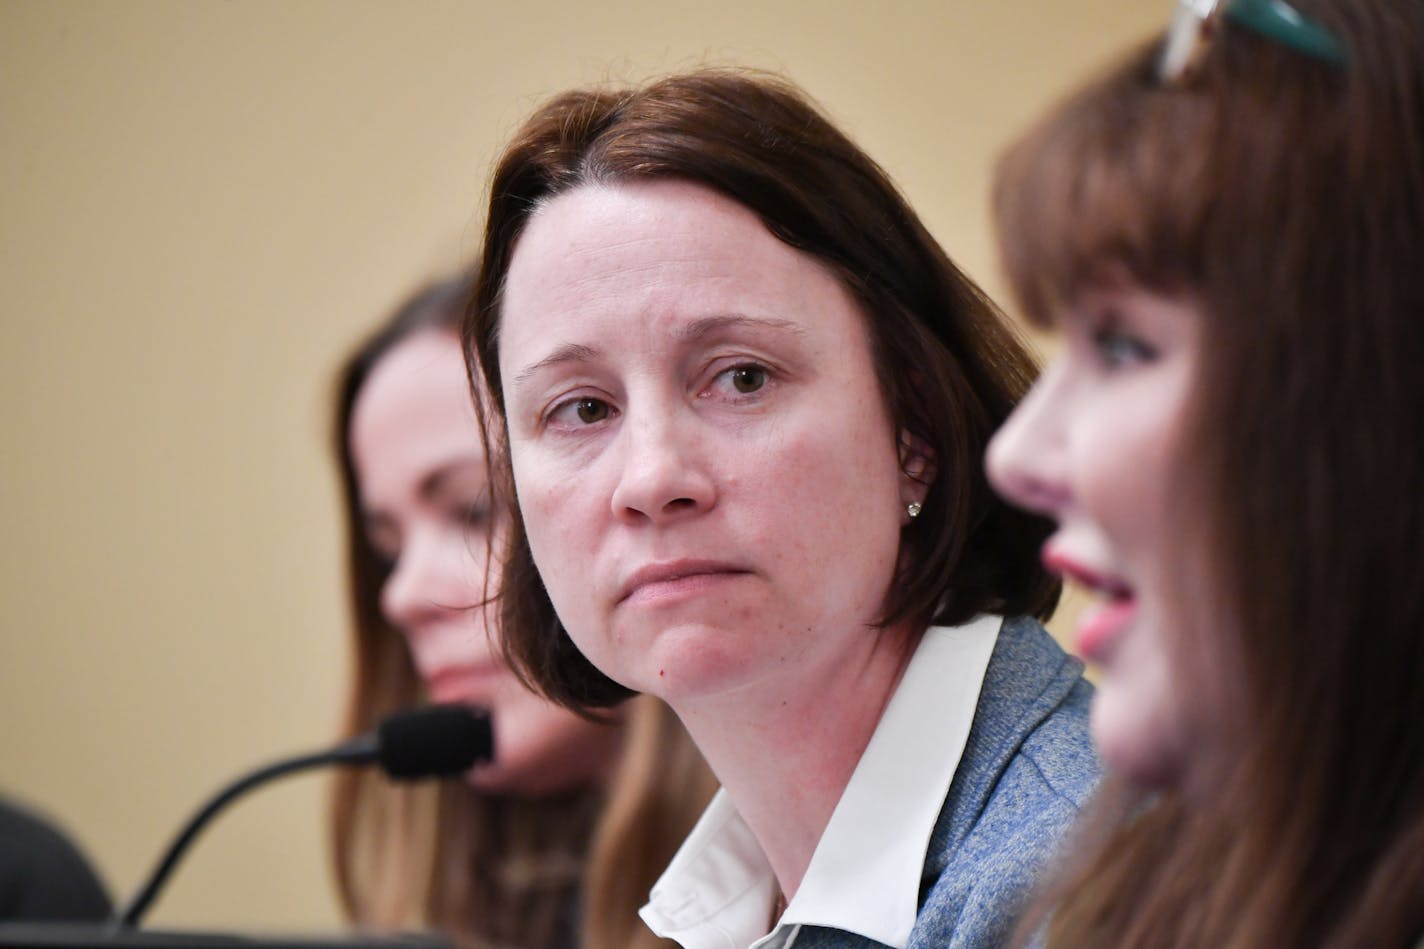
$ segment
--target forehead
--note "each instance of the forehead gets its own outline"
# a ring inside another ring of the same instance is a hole
[[[665,179],[584,185],[558,195],[542,204],[531,218],[519,240],[510,268],[509,281],[517,281],[523,272],[548,257],[559,258],[565,267],[580,269],[610,263],[636,262],[644,256],[692,256],[703,262],[717,260],[732,264],[747,241],[766,246],[785,246],[768,232],[751,209],[707,187],[687,181]]]
[[[501,308],[501,362],[508,371],[511,351],[524,352],[551,337],[596,333],[616,320],[631,320],[644,327],[661,328],[691,317],[724,314],[777,318],[827,305],[852,306],[839,280],[814,257],[794,249],[774,236],[750,209],[704,186],[682,181],[662,180],[604,185],[584,185],[551,199],[534,214],[518,241],[507,274]]]
[[[435,329],[418,332],[396,344],[376,362],[359,392],[353,406],[349,429],[350,450],[365,490],[400,469],[445,463],[461,458],[482,458],[479,435],[459,341],[451,332]]]

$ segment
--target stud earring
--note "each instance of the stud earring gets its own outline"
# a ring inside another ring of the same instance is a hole
[[[918,501],[911,501],[906,508],[906,512],[911,519],[917,518],[923,509],[922,504]]]

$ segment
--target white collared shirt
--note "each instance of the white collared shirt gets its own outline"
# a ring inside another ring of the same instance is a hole
[[[925,633],[836,806],[795,895],[771,934],[766,933],[778,886],[763,851],[724,790],[718,792],[657,883],[639,915],[658,936],[676,940],[686,949],[781,949],[792,945],[800,925],[814,925],[856,933],[898,949],[905,947],[917,915],[920,882],[930,838],[967,742],[985,673],[1003,620],[997,616],[982,616],[959,627],[931,627]],[[936,736],[926,743],[927,728]]]

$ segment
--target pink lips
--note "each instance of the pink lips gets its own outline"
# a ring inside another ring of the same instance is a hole
[[[1121,634],[1135,620],[1137,613],[1137,601],[1131,588],[1121,581],[1080,564],[1050,546],[1046,546],[1043,553],[1043,562],[1051,571],[1105,596],[1105,601],[1087,609],[1080,617],[1077,632],[1076,649],[1081,657],[1091,662],[1104,663],[1109,659]]]
[[[649,565],[634,572],[622,586],[619,603],[631,602],[648,603],[701,593],[733,578],[746,575],[750,571],[724,562],[688,559]]]
[[[1086,660],[1101,664],[1109,659],[1121,631],[1132,623],[1137,613],[1136,601],[1130,598],[1123,600],[1112,600],[1087,610],[1080,616],[1076,645],[1079,655]]]

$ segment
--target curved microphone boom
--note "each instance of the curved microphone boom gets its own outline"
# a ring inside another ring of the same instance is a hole
[[[493,734],[489,713],[460,705],[433,705],[397,713],[384,719],[375,730],[327,750],[283,759],[234,780],[194,814],[170,845],[143,888],[114,921],[115,928],[135,928],[197,833],[227,804],[250,789],[278,777],[318,766],[378,764],[395,781],[460,775],[478,762],[493,759]]]

